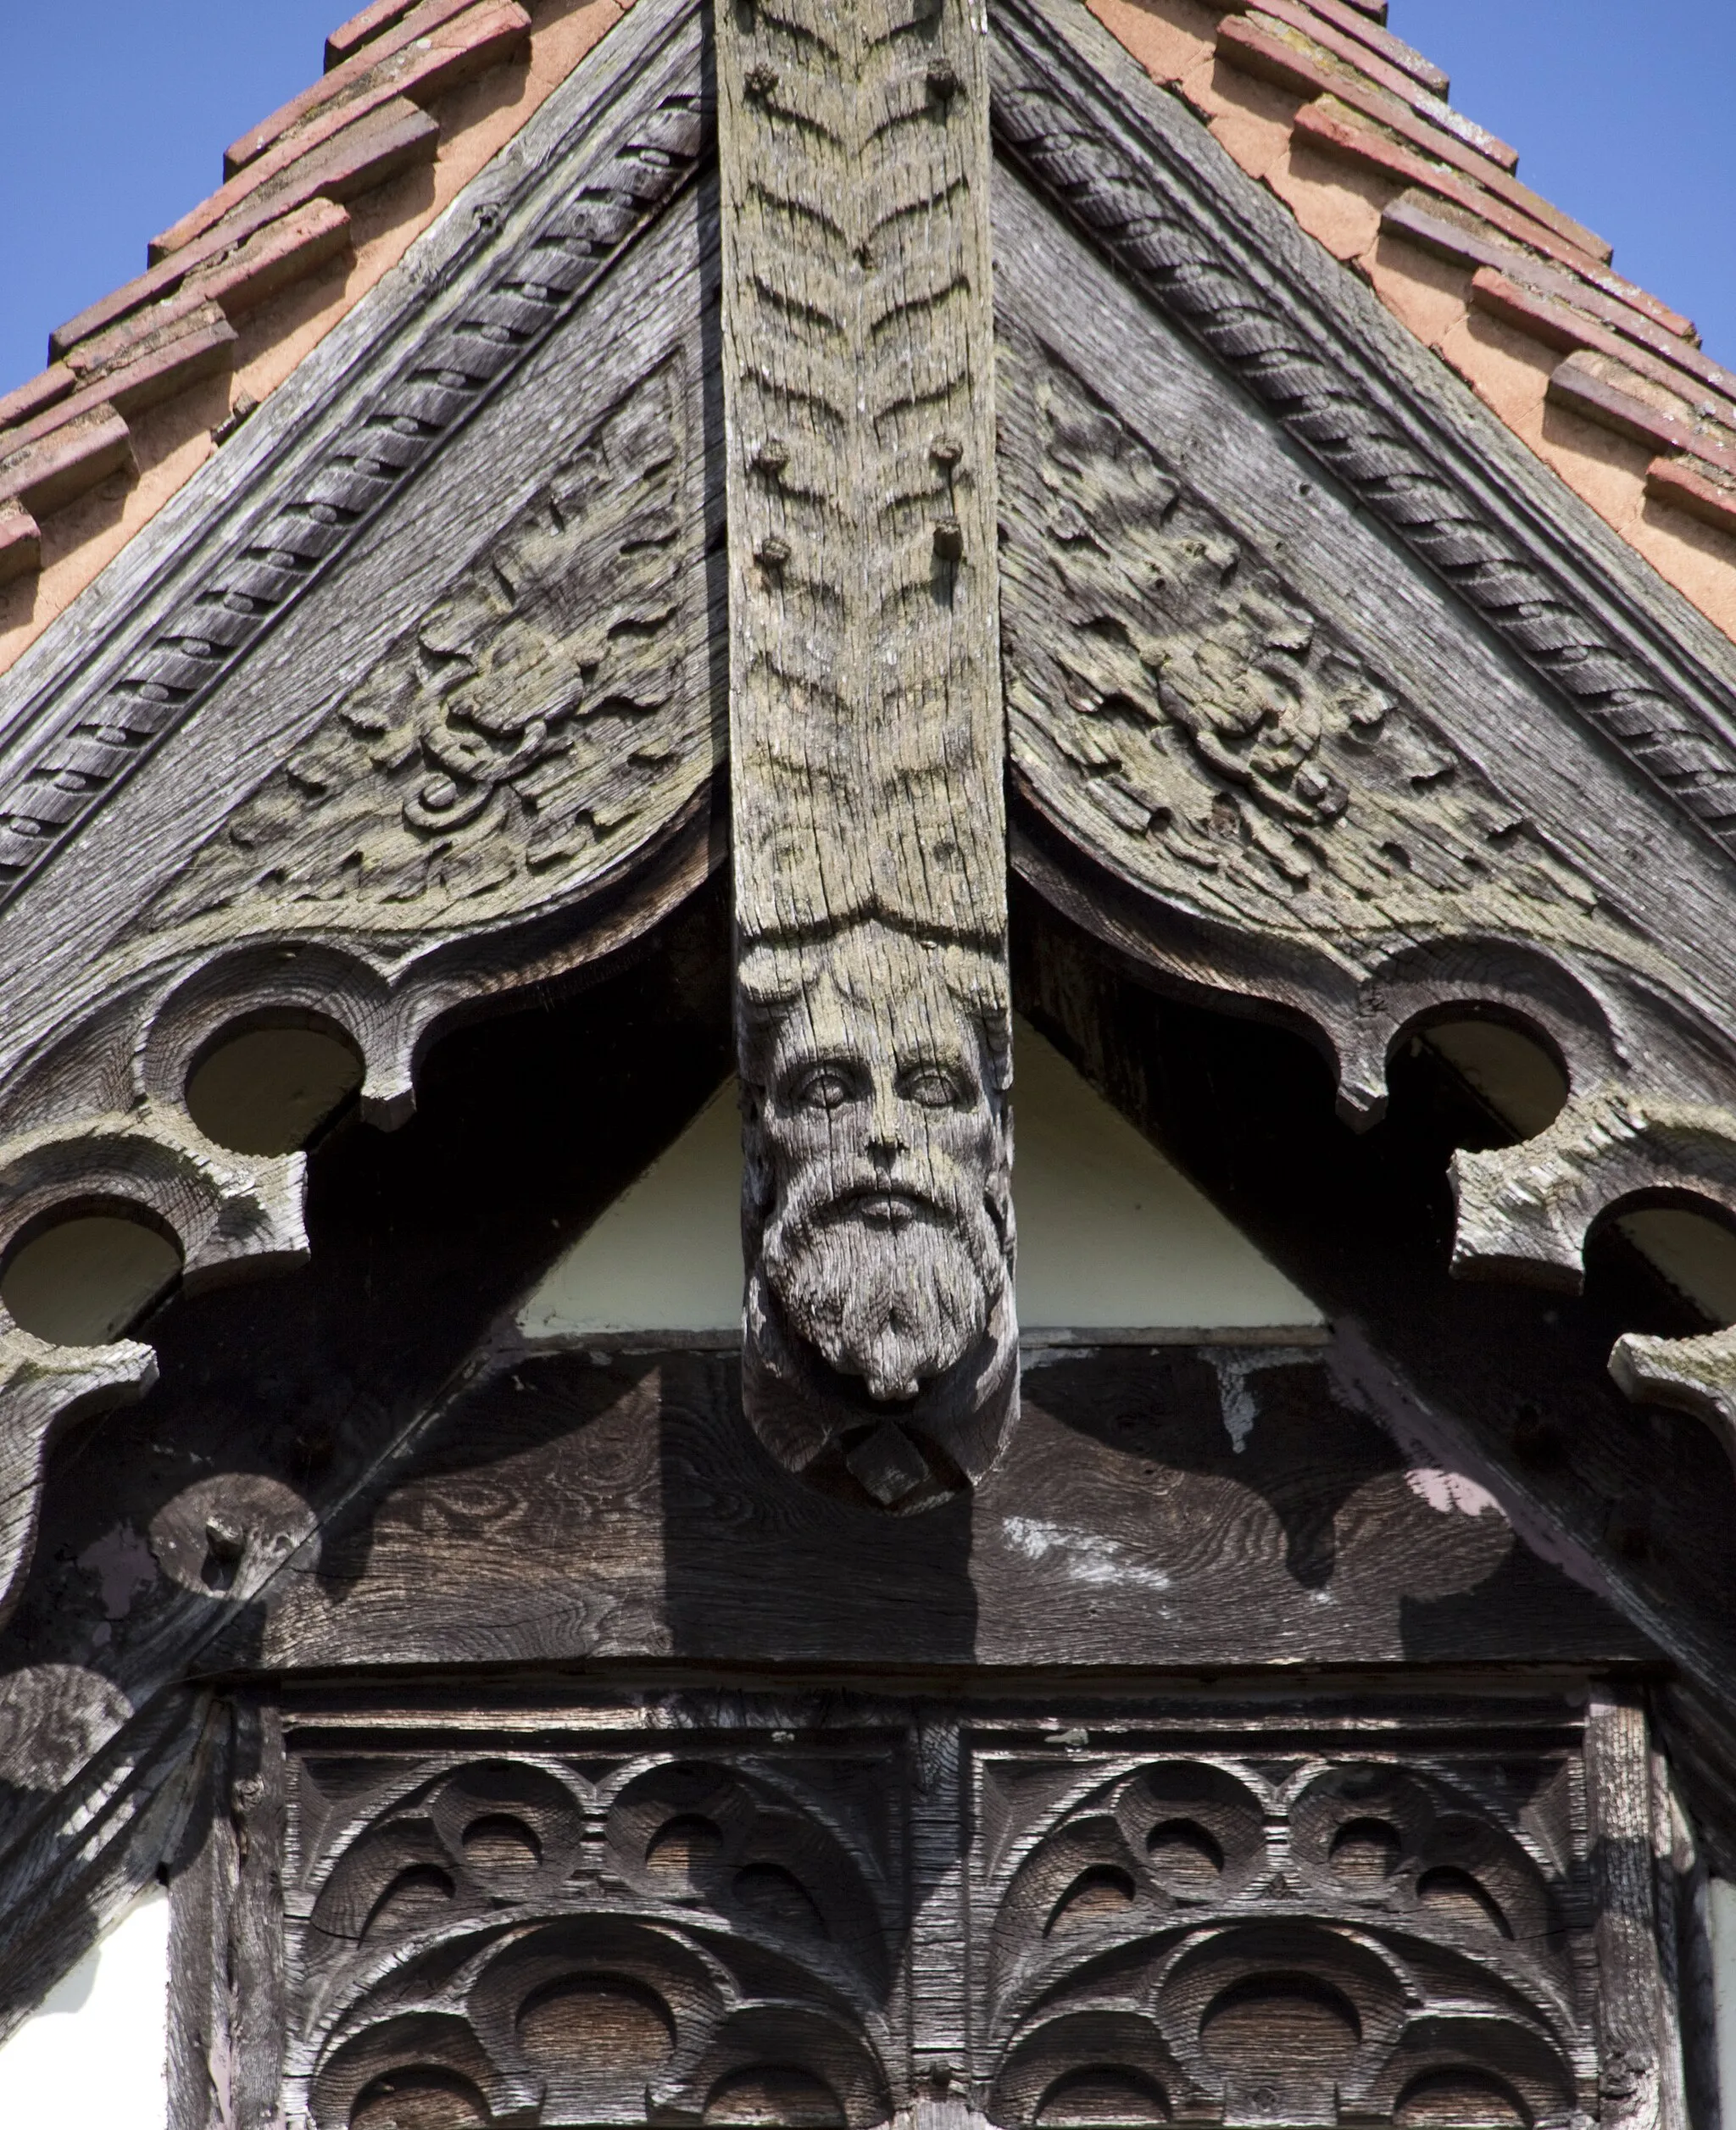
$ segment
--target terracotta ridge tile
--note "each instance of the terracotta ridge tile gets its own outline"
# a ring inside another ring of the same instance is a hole
[[[1442,97],[1318,17],[1319,0],[1239,0],[1238,10],[1255,26],[1272,22],[1296,31],[1335,58],[1355,69],[1359,75],[1394,96],[1511,174],[1518,164],[1517,152],[1444,102]]]
[[[264,225],[237,246],[226,250],[213,263],[194,267],[176,291],[129,313],[70,348],[64,366],[81,381],[124,352],[145,347],[198,311],[208,310],[235,320],[285,286],[314,272],[326,260],[350,247],[350,218],[345,208],[320,197]]]
[[[0,503],[0,585],[37,570],[41,563],[41,539],[38,522],[20,501],[14,498]]]
[[[1558,296],[1528,289],[1494,268],[1483,266],[1472,275],[1472,307],[1499,317],[1565,351],[1579,348],[1604,353],[1674,392],[1707,394],[1712,381],[1702,373],[1709,370],[1722,377],[1715,397],[1708,397],[1694,409],[1711,419],[1736,424],[1736,377],[1703,359],[1699,371],[1623,336]]]
[[[1484,155],[1423,117],[1408,104],[1382,92],[1339,64],[1326,64],[1296,47],[1296,31],[1282,37],[1262,31],[1249,20],[1231,17],[1221,21],[1216,36],[1217,53],[1230,64],[1264,75],[1305,95],[1316,92],[1336,98],[1351,109],[1386,126],[1412,146],[1453,167],[1530,219],[1554,230],[1559,237],[1580,251],[1606,262],[1612,247]]]
[[[175,395],[189,384],[229,365],[236,332],[214,305],[209,316],[194,315],[186,330],[138,354],[135,359],[101,375],[70,396],[0,437],[0,451],[10,451],[56,432],[105,406],[128,417]]]
[[[305,89],[242,136],[225,151],[225,178],[234,176],[262,153],[272,142],[327,103],[342,95],[388,57],[484,0],[421,0],[389,31]]]
[[[372,3],[342,24],[326,37],[324,51],[324,71],[331,72],[359,48],[379,36],[417,4],[417,0],[374,0]]]
[[[1455,263],[1485,264],[1511,273],[1521,271],[1555,293],[1574,290],[1574,300],[1607,307],[1608,320],[1624,330],[1642,331],[1661,352],[1697,353],[1697,342],[1692,322],[1610,268],[1586,260],[1571,275],[1497,236],[1483,212],[1461,209],[1442,198],[1409,191],[1388,203],[1383,212],[1383,227]],[[1676,344],[1666,351],[1665,340]]]
[[[80,421],[0,457],[0,500],[16,497],[31,514],[40,515],[72,500],[114,471],[132,464],[131,435],[125,420],[112,406],[99,403]]]
[[[83,391],[99,375],[172,343],[184,335],[223,320],[225,314],[208,293],[187,288],[166,302],[136,313],[70,351],[65,363]]]
[[[55,363],[0,398],[0,431],[28,420],[75,389],[75,374],[64,364]]]
[[[1736,534],[1736,475],[1722,475],[1704,463],[1682,456],[1654,458],[1647,470],[1644,489],[1649,498],[1672,505],[1728,533]]]
[[[531,19],[517,0],[474,0],[466,14],[428,38],[392,54],[353,87],[353,94],[331,103],[279,139],[236,175],[149,242],[147,257],[152,264],[158,264],[219,223],[250,194],[288,170],[305,154],[396,97],[419,105],[505,57],[529,36]]]
[[[1293,133],[1322,152],[1340,155],[1415,187],[1440,195],[1511,236],[1576,268],[1593,268],[1602,264],[1559,236],[1555,231],[1492,195],[1479,192],[1471,181],[1411,150],[1385,131],[1327,96],[1301,106],[1293,124]]]
[[[317,196],[342,201],[366,190],[415,161],[432,158],[440,132],[436,120],[401,99],[381,108],[303,158],[273,188],[263,191],[241,205],[225,221],[62,325],[51,336],[51,354],[57,358],[125,314],[174,291],[197,265],[216,259],[264,225]]]
[[[1549,401],[1633,439],[1669,452],[1682,452],[1736,476],[1736,433],[1726,437],[1710,434],[1670,408],[1659,405],[1646,390],[1649,381],[1635,376],[1611,379],[1596,368],[1597,358],[1583,352],[1568,355],[1553,372],[1545,392]]]
[[[1416,48],[1342,0],[1303,0],[1311,12],[1345,30],[1436,97],[1447,100],[1450,94],[1450,78],[1445,71]]]

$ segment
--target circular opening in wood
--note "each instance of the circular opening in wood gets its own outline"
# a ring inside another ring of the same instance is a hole
[[[1195,1820],[1177,1817],[1158,1824],[1147,1837],[1147,1849],[1154,1874],[1167,1890],[1182,1894],[1207,1893],[1215,1888],[1223,1868],[1223,1850],[1215,1837]]]
[[[1538,1034],[1500,1018],[1468,1015],[1437,1021],[1418,1030],[1411,1042],[1442,1065],[1494,1120],[1500,1136],[1527,1139],[1548,1128],[1569,1098],[1570,1083],[1564,1064],[1550,1045]]]
[[[359,2097],[350,2114],[351,2130],[466,2130],[488,2122],[487,2105],[476,2088],[457,2074],[433,2067],[412,2067],[383,2075],[370,2083]]]
[[[184,1094],[190,1115],[206,1137],[235,1151],[254,1155],[278,1155],[302,1148],[361,1085],[363,1065],[353,1045],[329,1026],[252,1026],[221,1035],[203,1050],[189,1075]]]
[[[1402,1843],[1397,1830],[1386,1821],[1373,1818],[1360,1818],[1343,1824],[1333,1837],[1330,1854],[1331,1866],[1340,1878],[1357,1887],[1375,1886],[1385,1881],[1395,1868],[1402,1852]]]
[[[104,1206],[80,1209],[34,1226],[13,1249],[0,1276],[0,1299],[20,1328],[58,1345],[97,1346],[120,1337],[177,1282],[182,1264],[177,1243],[143,1210]]]
[[[1701,1200],[1674,1194],[1625,1201],[1601,1217],[1588,1241],[1585,1255],[1589,1280],[1627,1271],[1624,1286],[1643,1315],[1658,1312],[1657,1321],[1637,1326],[1667,1334],[1705,1326],[1722,1328],[1736,1323],[1736,1232],[1725,1215]],[[1642,1282],[1637,1290],[1632,1282],[1636,1271]]]

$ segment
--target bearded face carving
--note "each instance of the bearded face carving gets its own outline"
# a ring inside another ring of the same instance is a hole
[[[812,947],[755,946],[743,959],[739,981],[748,1159],[743,1221],[748,1276],[743,1393],[751,1421],[776,1455],[832,1490],[902,1510],[926,1506],[982,1477],[1014,1418],[1017,1376],[1010,1193],[1010,1019],[1004,967],[995,958],[958,944],[926,943],[871,921]]]

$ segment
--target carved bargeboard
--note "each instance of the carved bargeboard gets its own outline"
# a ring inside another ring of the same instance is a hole
[[[1093,2127],[1155,2122],[1550,2126],[1654,2119],[1681,2076],[1659,1978],[1650,1895],[1650,1772],[1644,1721],[1618,1703],[1408,1704],[1382,1714],[1333,1705],[1011,1705],[963,1720],[943,1705],[695,1694],[459,1715],[431,1708],[267,1712],[262,1760],[214,1836],[248,1888],[217,1906],[218,1945],[270,1944],[283,1916],[282,1963],[247,2009],[259,2049],[275,2004],[281,2091],[255,2083],[256,2106],[316,2130],[383,2130],[383,2125],[725,2123],[846,2130],[942,2112],[950,2122]],[[221,2106],[227,2066],[216,2049],[207,2060]]]

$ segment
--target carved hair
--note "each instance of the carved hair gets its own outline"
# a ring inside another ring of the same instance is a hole
[[[1004,959],[995,953],[963,942],[926,939],[873,918],[824,939],[795,943],[760,942],[743,950],[737,965],[737,1004],[743,1065],[756,1093],[763,1087],[767,1050],[776,1030],[796,1003],[824,986],[850,1004],[871,1005],[893,991],[910,989],[913,975],[937,981],[982,1035],[990,1086],[1003,1095],[1011,1085],[1010,998]]]

